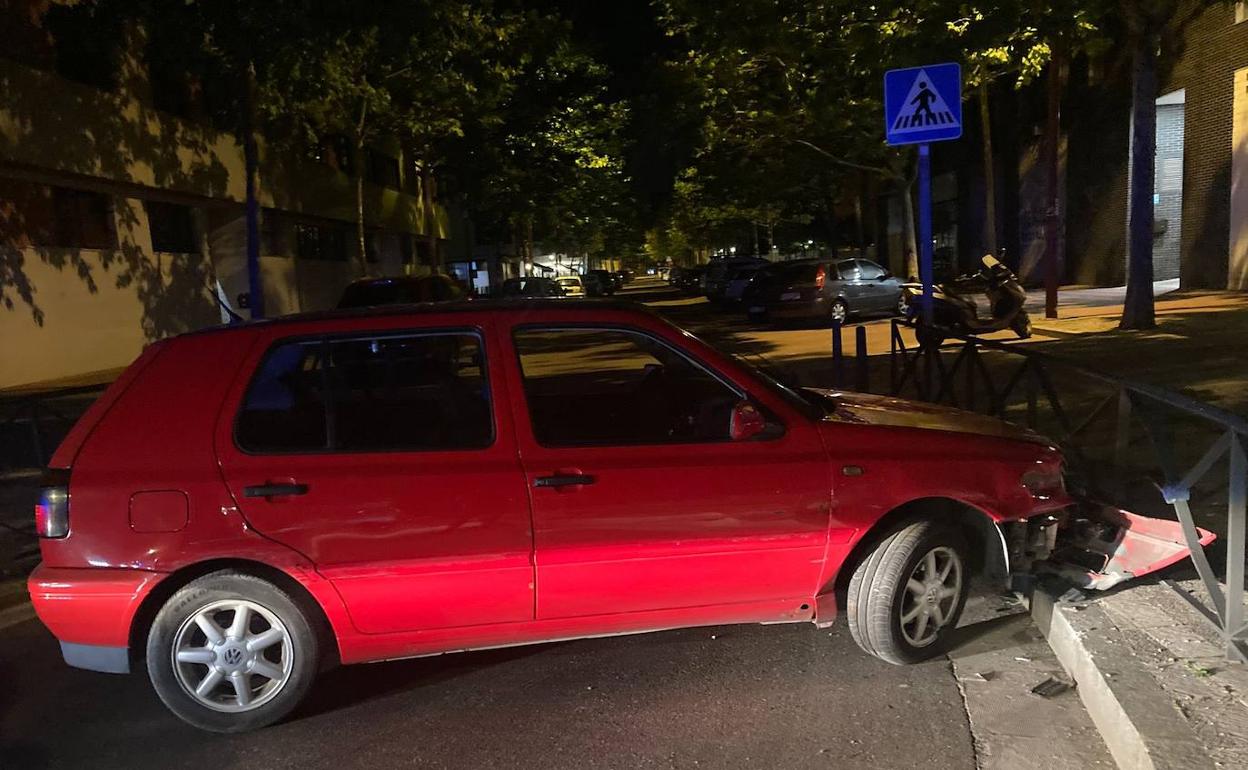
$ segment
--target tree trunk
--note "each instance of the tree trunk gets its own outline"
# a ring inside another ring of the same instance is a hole
[[[263,286],[260,269],[260,243],[258,187],[258,148],[256,138],[256,85],[254,64],[249,63],[246,76],[243,144],[245,165],[245,204],[246,260],[248,280],[248,304],[251,318],[256,319],[265,317]]]
[[[998,227],[996,209],[996,188],[995,163],[992,136],[990,101],[990,94],[987,82],[980,84],[978,91],[982,144],[985,205],[984,238],[985,252],[998,256]]]
[[[1155,163],[1156,121],[1156,41],[1151,33],[1140,32],[1134,41],[1131,164],[1131,182],[1129,194],[1129,211],[1127,287],[1120,329],[1148,329],[1155,327],[1153,287],[1153,235],[1154,213],[1153,206]]]
[[[421,166],[421,191],[427,249],[429,260],[434,272],[441,272],[442,264],[438,247],[437,226],[437,219],[434,209],[433,182],[432,170],[427,162],[423,162]]]
[[[863,219],[863,213],[862,196],[859,194],[853,196],[855,231],[856,244],[859,256],[863,258],[867,257],[867,249],[865,237],[865,229]]]
[[[355,153],[354,164],[355,177],[354,181],[357,259],[357,269],[361,277],[367,276],[369,271],[368,264],[364,215],[364,175],[363,168],[364,154],[362,141],[357,140],[354,152]]]
[[[1060,221],[1059,163],[1061,82],[1063,61],[1061,41],[1053,45],[1048,76],[1048,107],[1044,143],[1046,183],[1045,241],[1044,268],[1046,295],[1045,318],[1057,318],[1059,274],[1058,257],[1058,233]]]
[[[753,240],[753,254],[756,258],[761,256],[758,225],[757,221],[751,221]]]
[[[777,249],[776,248],[774,238],[774,220],[769,219],[767,222],[767,230],[768,234],[767,238],[768,244],[768,253],[770,254]]]
[[[911,193],[911,185],[907,182],[899,182],[899,188],[902,205],[903,229],[903,248],[905,252],[905,272],[908,280],[918,280],[919,272],[915,223],[915,211]]]

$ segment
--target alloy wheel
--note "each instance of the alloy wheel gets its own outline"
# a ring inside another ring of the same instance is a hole
[[[938,546],[927,552],[919,561],[906,583],[899,612],[901,629],[906,641],[915,647],[925,647],[935,642],[941,629],[951,622],[961,592],[963,573],[961,559],[953,549],[945,546]]]
[[[172,645],[173,671],[180,685],[197,702],[213,710],[231,713],[243,712],[258,708],[274,698],[290,678],[293,665],[293,645],[289,630],[272,611],[250,600],[235,599],[213,602],[191,613],[178,629]]]

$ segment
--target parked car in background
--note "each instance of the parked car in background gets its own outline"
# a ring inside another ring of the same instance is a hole
[[[672,284],[679,290],[686,293],[699,293],[701,290],[702,281],[705,271],[705,266],[695,266],[691,267],[681,268],[678,279]]]
[[[452,277],[440,273],[422,276],[406,276],[367,278],[355,281],[346,287],[338,303],[337,308],[354,308],[398,304],[456,301],[470,296],[468,291]]]
[[[71,666],[114,673],[143,670],[166,707],[191,725],[216,732],[241,732],[279,721],[299,705],[324,667],[575,638],[735,623],[831,623],[842,613],[861,648],[891,663],[912,663],[943,653],[958,623],[973,574],[982,566],[996,578],[1065,551],[1064,527],[1113,540],[1114,532],[1077,524],[1063,480],[1062,456],[1047,440],[989,417],[894,399],[785,386],[631,303],[502,300],[401,306],[362,312],[309,314],[192,333],[151,344],[79,421],[52,456],[35,518],[43,561],[27,581],[33,605]]]
[[[844,323],[851,315],[871,313],[905,313],[901,288],[902,282],[876,263],[863,259],[849,258],[835,260],[815,259],[776,263],[760,270],[745,292],[743,299],[751,320],[820,319]]]
[[[711,260],[707,265],[703,280],[703,291],[706,297],[713,303],[719,303],[724,301],[731,275],[739,268],[748,266],[757,267],[769,264],[766,260],[760,258],[746,257],[731,257]]]
[[[577,276],[563,276],[555,279],[556,283],[565,296],[572,297],[581,297],[586,296],[586,292],[584,284],[581,278]]]
[[[759,271],[771,263],[764,261],[760,263],[744,265],[734,268],[728,273],[726,286],[722,299],[725,304],[739,304],[747,288]]]
[[[614,273],[618,278],[621,286],[630,282],[634,279],[634,271],[627,269],[620,269]],[[653,274],[653,271],[648,271],[647,274]]]
[[[581,277],[586,293],[590,296],[609,296],[614,294],[622,285],[617,276],[612,272],[600,269],[586,271]]]
[[[555,280],[548,278],[535,276],[533,277],[516,277],[505,280],[501,288],[501,296],[506,298],[517,297],[562,297],[564,293]]]
[[[679,266],[673,266],[667,270],[666,280],[668,284],[673,286],[677,286],[681,275],[686,268]]]

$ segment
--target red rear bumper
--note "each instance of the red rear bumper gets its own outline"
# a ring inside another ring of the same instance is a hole
[[[41,564],[28,578],[28,588],[33,606],[39,618],[62,643],[123,648],[128,647],[131,622],[140,604],[164,574],[141,570],[100,568],[51,568]]]

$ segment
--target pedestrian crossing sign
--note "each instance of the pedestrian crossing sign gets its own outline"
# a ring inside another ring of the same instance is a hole
[[[962,132],[960,68],[957,63],[940,64],[886,71],[884,82],[886,142],[891,145],[901,145],[958,139]]]

